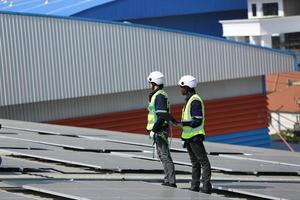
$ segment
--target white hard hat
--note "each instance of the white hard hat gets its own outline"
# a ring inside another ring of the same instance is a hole
[[[158,85],[164,84],[164,76],[161,72],[157,71],[153,71],[155,72],[151,72],[148,77],[149,78],[147,78],[149,82],[152,82]]]
[[[179,86],[188,86],[190,88],[194,88],[198,85],[197,84],[195,77],[194,77],[190,75],[184,75],[186,76],[182,76],[178,83]]]

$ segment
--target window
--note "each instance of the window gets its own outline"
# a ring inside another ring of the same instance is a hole
[[[252,5],[252,15],[253,17],[257,16],[257,9],[256,4],[252,4],[251,7]]]
[[[274,15],[278,15],[278,3],[265,3],[261,6],[263,6],[263,15],[266,16]]]
[[[250,37],[249,36],[245,36],[244,40],[246,43],[250,43]]]
[[[294,33],[289,33],[285,34],[285,48],[287,49],[300,51],[300,32],[296,32]]]
[[[280,49],[280,37],[278,36],[272,36],[272,48]]]

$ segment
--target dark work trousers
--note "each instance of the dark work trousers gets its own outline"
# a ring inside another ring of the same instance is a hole
[[[169,148],[169,144],[159,136],[156,139],[156,143],[157,153],[162,163],[164,170],[165,178],[164,176],[164,181],[165,183],[176,184],[175,171],[174,163],[173,162],[170,152]]]
[[[211,190],[211,182],[210,184],[211,176],[211,166],[209,161],[207,155],[203,142],[199,141],[197,142],[188,142],[187,144],[187,148],[190,158],[192,165],[192,175],[191,190],[199,190],[201,173],[201,167],[203,170],[202,177],[203,185],[203,189],[206,190]]]

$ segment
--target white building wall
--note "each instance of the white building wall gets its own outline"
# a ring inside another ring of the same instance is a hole
[[[52,101],[49,101],[0,107],[0,118],[30,121],[44,121],[94,115],[113,112],[126,111],[135,109],[146,108],[148,101],[148,96],[149,90],[140,90],[136,91],[126,92],[121,93],[101,95]],[[262,77],[254,77],[252,78],[247,78],[232,80],[211,82],[199,84],[196,90],[198,91],[204,100],[217,99],[236,96],[241,96],[262,93]],[[184,98],[180,93],[180,88],[177,86],[166,87],[166,90],[168,92],[171,104],[177,104],[184,103]]]
[[[274,134],[277,132],[278,132],[289,129],[294,129],[294,125],[297,121],[297,119],[300,123],[299,118],[300,120],[300,113],[278,113],[272,112],[271,115],[271,123],[269,128],[270,132],[270,134]]]

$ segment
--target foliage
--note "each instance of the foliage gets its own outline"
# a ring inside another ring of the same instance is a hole
[[[280,133],[284,139],[285,138],[287,141],[288,142],[295,143],[299,143],[300,145],[300,136],[299,136],[295,134],[294,135],[294,130],[288,129],[289,130],[281,131]]]

